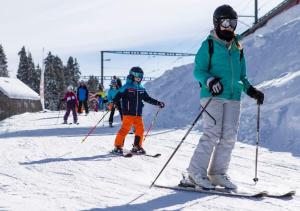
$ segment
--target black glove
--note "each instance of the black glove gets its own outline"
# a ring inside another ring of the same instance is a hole
[[[223,86],[221,82],[220,81],[221,78],[215,78],[209,82],[208,87],[209,85],[209,90],[212,94],[214,96],[220,95],[223,91]]]
[[[161,108],[164,108],[165,105],[164,102],[159,102],[158,106]]]
[[[257,100],[257,104],[261,104],[259,105],[263,104],[264,99],[264,95],[263,92],[262,92],[258,90],[252,86],[250,86],[247,91],[247,95]]]

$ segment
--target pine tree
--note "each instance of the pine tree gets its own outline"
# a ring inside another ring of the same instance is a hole
[[[93,93],[97,92],[99,84],[99,79],[98,81],[97,77],[92,75],[93,76],[90,76],[88,81],[87,83],[87,87],[90,92],[95,92]]]
[[[59,101],[64,95],[65,88],[64,75],[64,69],[63,64],[61,60],[58,56],[53,56],[49,51],[48,55],[45,60],[45,108],[52,110],[57,110],[58,108]]]
[[[76,58],[75,57],[74,66],[74,78],[77,84],[78,84],[81,74],[80,69],[80,67],[78,63]]]
[[[35,82],[33,90],[34,89],[38,94],[40,91],[40,87],[41,73],[42,71],[39,65],[40,64],[38,64],[35,69],[35,74],[34,72],[35,76]]]
[[[26,51],[24,45],[18,54],[20,56],[19,65],[17,73],[17,78],[24,82],[26,84],[28,84],[29,79],[28,78],[28,72],[27,74],[28,68],[28,61]]]
[[[66,85],[73,85],[71,86],[76,87],[78,83],[80,78],[80,74],[81,74],[79,70],[79,66],[76,60],[76,58],[74,61],[73,57],[69,57],[68,62],[67,60],[67,65],[64,69],[64,71],[65,81]]]
[[[7,68],[7,59],[2,46],[0,43],[0,77],[9,77],[9,74]]]
[[[35,65],[33,61],[31,53],[29,51],[27,59],[28,68],[27,71],[27,78],[28,80],[26,84],[31,88],[38,93],[39,93],[39,87],[40,77],[40,73],[38,73],[35,67]]]

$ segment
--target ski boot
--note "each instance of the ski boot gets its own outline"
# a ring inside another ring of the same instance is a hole
[[[208,175],[209,178],[212,184],[216,186],[220,186],[225,188],[228,189],[236,190],[237,188],[237,187],[230,179],[228,175],[224,174],[221,174],[217,175]]]
[[[138,146],[133,146],[133,148],[131,150],[132,153],[137,154],[146,154],[146,152],[142,147]]]
[[[68,120],[64,120],[63,124],[68,124],[67,121]]]
[[[113,154],[122,155],[123,155],[123,149],[120,147],[115,147],[112,151]]]
[[[207,176],[204,176],[200,174],[193,174],[189,173],[188,178],[189,182],[190,182],[196,186],[197,186],[205,190],[214,190],[215,188],[216,187],[212,184]]]

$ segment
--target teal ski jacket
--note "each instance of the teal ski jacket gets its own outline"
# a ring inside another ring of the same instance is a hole
[[[201,98],[210,97],[211,93],[209,92],[209,88],[206,83],[209,78],[213,77],[217,77],[221,78],[221,82],[223,86],[223,93],[215,97],[226,99],[233,100],[240,100],[242,90],[246,93],[250,85],[250,84],[247,78],[246,69],[245,59],[243,56],[240,60],[240,50],[241,46],[238,46],[237,42],[239,39],[238,35],[235,42],[234,40],[228,48],[227,46],[228,44],[218,38],[212,33],[207,38],[202,44],[196,55],[195,60],[194,76],[202,85],[201,93],[200,94]],[[208,71],[209,65],[209,61],[210,57],[208,39],[213,39],[213,51],[211,59],[211,67]]]

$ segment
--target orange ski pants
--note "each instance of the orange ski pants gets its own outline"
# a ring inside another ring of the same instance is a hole
[[[144,126],[142,116],[137,116],[123,115],[122,125],[116,137],[114,145],[116,146],[114,147],[123,147],[126,136],[129,132],[131,128],[132,124],[135,128],[135,136],[139,136],[140,137],[139,146],[142,147],[143,136],[144,132]]]

